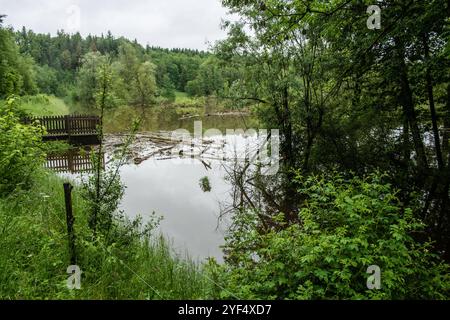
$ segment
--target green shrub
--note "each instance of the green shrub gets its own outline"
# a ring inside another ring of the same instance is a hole
[[[44,154],[42,144],[42,138],[43,128],[36,126],[24,125],[20,123],[18,114],[14,109],[15,98],[10,98],[2,105],[0,105],[0,196],[7,194],[18,188],[27,187],[31,181],[31,176],[34,170],[42,164]]]
[[[403,207],[391,186],[381,182],[380,176],[374,175],[366,179],[354,178],[348,181],[338,175],[326,179],[298,177],[299,197],[306,200],[299,214],[301,223],[263,234],[257,231],[256,217],[250,213],[235,216],[235,227],[227,239],[228,262],[225,267],[214,266],[210,267],[213,273],[222,277],[223,285],[228,289],[222,292],[222,297],[233,298],[230,293],[241,298],[252,299],[442,299],[449,298],[449,268],[430,252],[430,244],[420,244],[411,237],[412,232],[421,232],[424,226],[413,217],[412,209]],[[367,289],[367,268],[372,265],[380,266],[381,272],[381,290],[371,290]],[[283,222],[280,214],[278,223]]]

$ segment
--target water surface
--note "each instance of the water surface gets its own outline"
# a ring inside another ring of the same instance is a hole
[[[224,242],[224,236],[225,222],[219,223],[220,205],[229,198],[229,185],[224,179],[226,173],[219,162],[213,162],[210,169],[206,169],[204,165],[199,162],[195,164],[189,159],[180,159],[176,160],[148,160],[139,165],[126,165],[121,170],[121,177],[127,188],[120,207],[132,218],[139,214],[144,218],[153,212],[163,216],[159,230],[172,241],[176,251],[181,254],[188,252],[191,257],[199,259],[204,259],[208,257],[214,257],[220,261],[222,260],[222,252],[220,247]],[[199,180],[205,176],[209,178],[212,189],[211,192],[203,192],[200,187]]]
[[[121,179],[126,188],[120,207],[131,218],[141,215],[145,222],[154,211],[156,215],[163,217],[158,231],[171,241],[176,252],[180,254],[188,253],[194,259],[202,260],[208,257],[213,257],[222,262],[222,251],[219,247],[224,244],[224,232],[226,228],[226,222],[218,219],[221,212],[221,208],[230,202],[230,185],[225,179],[226,173],[223,167],[224,162],[216,160],[205,160],[211,167],[207,169],[201,161],[189,159],[173,159],[159,160],[151,158],[138,165],[129,163],[121,168]],[[202,121],[203,130],[214,128],[226,134],[226,129],[247,129],[251,123],[250,118],[243,116],[209,116],[187,119],[180,119],[179,115],[169,112],[152,112],[145,114],[142,120],[140,130],[155,132],[159,130],[168,131],[179,129],[186,129],[193,133],[194,121]],[[126,132],[135,117],[140,116],[137,110],[124,109],[115,111],[105,122],[105,132],[110,133]],[[211,192],[203,192],[200,187],[200,179],[206,176],[209,180],[212,188]],[[243,137],[229,137],[227,146],[233,149],[232,142],[236,140],[242,141]]]

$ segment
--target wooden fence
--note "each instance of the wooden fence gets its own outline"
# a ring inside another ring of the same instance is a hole
[[[42,138],[45,140],[67,140],[74,143],[81,144],[98,144],[98,127],[101,123],[99,116],[85,115],[67,115],[63,116],[55,116],[33,117],[28,117],[21,120],[25,124],[29,124],[36,123],[46,128],[46,135]]]

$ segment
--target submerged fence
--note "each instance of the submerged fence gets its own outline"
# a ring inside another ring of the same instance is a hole
[[[56,172],[68,172],[72,173],[91,172],[95,171],[95,165],[91,158],[91,155],[89,151],[82,151],[75,149],[66,152],[62,154],[58,154],[48,155],[45,167],[52,170]],[[103,153],[100,159],[101,163],[101,167],[104,168],[105,164],[104,154]]]

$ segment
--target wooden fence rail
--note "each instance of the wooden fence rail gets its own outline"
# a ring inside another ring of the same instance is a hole
[[[21,120],[25,124],[30,124],[37,123],[46,128],[46,135],[42,138],[45,140],[68,140],[72,142],[84,144],[98,144],[98,127],[101,123],[99,116],[85,115],[66,115],[64,116],[27,117]]]

